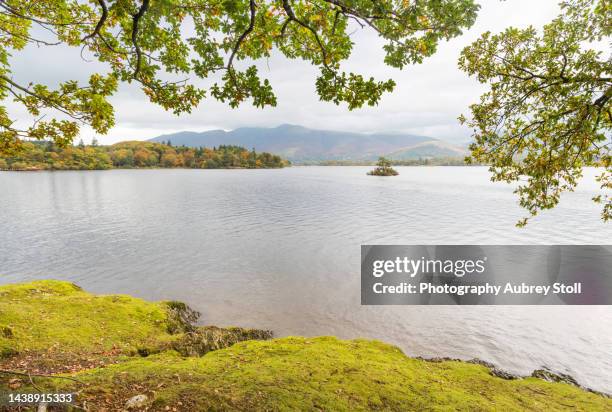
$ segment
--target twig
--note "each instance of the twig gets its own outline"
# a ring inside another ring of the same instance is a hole
[[[75,378],[70,377],[66,376],[56,375],[34,374],[14,371],[2,369],[0,369],[0,373],[4,374],[21,376],[28,377],[30,380],[32,376],[37,377],[49,378],[64,379],[73,381],[84,385],[85,383]]]

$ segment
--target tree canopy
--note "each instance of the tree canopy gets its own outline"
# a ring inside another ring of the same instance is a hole
[[[254,61],[270,56],[274,49],[290,59],[303,59],[319,67],[320,74],[316,81],[316,90],[321,99],[337,104],[346,103],[349,109],[376,104],[384,92],[392,91],[395,84],[391,79],[378,80],[342,70],[341,63],[350,56],[353,45],[350,35],[353,26],[374,30],[385,42],[385,64],[399,68],[421,61],[435,52],[439,42],[459,35],[474,23],[479,6],[472,0],[379,0],[39,0],[35,1],[0,0],[0,99],[12,98],[25,107],[35,120],[29,129],[18,129],[5,107],[0,107],[0,151],[8,152],[17,148],[23,138],[50,139],[64,146],[78,136],[80,124],[88,124],[98,133],[106,133],[114,124],[114,111],[109,99],[117,90],[119,82],[138,83],[151,102],[177,114],[191,111],[202,99],[212,98],[236,107],[249,98],[256,107],[274,106],[277,102],[271,83],[260,77]],[[109,65],[108,72],[91,75],[87,85],[68,80],[54,88],[38,83],[18,84],[12,77],[10,56],[33,44],[46,48],[62,44],[81,48],[83,53]],[[191,78],[211,79],[213,83],[205,89],[195,85]],[[247,67],[237,67],[238,60],[249,60]],[[55,112],[58,116],[41,118],[48,111]],[[168,81],[168,74],[178,78]]]
[[[612,197],[604,191],[612,189],[612,169],[610,152],[612,123],[612,62],[610,54],[610,35],[612,31],[612,3],[608,0],[570,0],[562,2],[562,14],[541,30],[531,27],[523,29],[509,28],[498,34],[485,33],[475,42],[463,50],[459,62],[460,68],[490,87],[481,97],[480,102],[471,106],[471,116],[459,118],[474,129],[474,142],[471,146],[471,158],[491,166],[494,180],[519,183],[517,189],[521,205],[532,215],[556,205],[562,192],[574,190],[584,166],[599,166],[604,168],[599,178],[604,194],[596,196],[594,200],[603,204],[602,219],[612,219]],[[527,221],[526,217],[517,224],[522,227]]]
[[[239,146],[229,145],[223,145],[211,148],[200,147],[194,148],[182,146],[174,147],[168,144],[137,141],[127,141],[108,146],[91,145],[87,146],[83,144],[61,148],[50,142],[24,142],[21,150],[11,156],[0,156],[0,170],[99,170],[117,168],[204,168],[209,169],[232,168],[281,168],[290,164],[278,156],[265,152],[256,152]]]

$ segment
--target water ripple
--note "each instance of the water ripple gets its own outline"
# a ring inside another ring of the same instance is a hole
[[[560,206],[534,219],[525,230],[513,226],[524,215],[508,185],[491,183],[486,168],[400,167],[400,176],[390,179],[366,176],[367,167],[295,167],[281,170],[117,170],[101,172],[23,173],[0,173],[0,231],[2,283],[48,277],[71,280],[99,293],[128,293],[148,299],[182,299],[202,311],[204,323],[271,328],[279,335],[295,334],[377,338],[398,344],[407,354],[425,356],[480,357],[516,373],[527,373],[544,365],[574,375],[581,382],[596,389],[612,391],[612,307],[364,307],[360,305],[360,244],[608,244],[612,239],[612,228],[600,222],[598,208],[589,200],[598,190],[592,169],[576,192],[564,196]]]

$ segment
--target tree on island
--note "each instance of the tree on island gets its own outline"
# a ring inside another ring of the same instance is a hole
[[[384,157],[379,157],[377,164],[377,168],[367,173],[368,175],[375,176],[396,176],[399,174],[396,170],[392,168],[390,161]]]
[[[455,38],[474,24],[479,8],[475,0],[370,1],[364,0],[139,0],[42,0],[38,1],[0,0],[0,100],[12,99],[31,115],[32,125],[22,128],[5,106],[0,106],[0,154],[9,155],[18,151],[24,139],[51,140],[59,147],[67,147],[79,134],[81,124],[89,125],[96,133],[105,134],[115,125],[114,108],[109,99],[117,92],[119,82],[137,83],[151,102],[175,114],[190,113],[206,96],[235,107],[249,99],[255,107],[276,106],[277,100],[269,80],[261,78],[253,61],[270,57],[274,49],[290,59],[302,59],[320,68],[315,88],[321,100],[346,105],[349,110],[378,103],[384,93],[393,91],[396,83],[391,79],[379,80],[341,69],[352,53],[355,27],[373,30],[384,42],[385,64],[399,69],[422,61],[435,53],[441,41]],[[463,51],[459,67],[491,87],[472,108],[471,118],[460,118],[475,130],[470,159],[491,165],[494,179],[519,183],[520,204],[533,214],[557,205],[561,192],[573,190],[584,166],[602,166],[601,189],[612,189],[612,164],[609,139],[612,120],[612,63],[595,44],[600,41],[607,44],[612,30],[610,0],[563,0],[561,16],[545,27],[542,34],[533,28],[509,29],[498,35],[487,33]],[[108,72],[92,74],[85,85],[71,79],[53,88],[29,78],[20,83],[13,78],[10,58],[27,47],[52,47],[59,43],[80,49],[84,62],[95,59],[107,65]],[[603,194],[594,198],[604,204],[602,216],[605,221],[612,217],[612,197]],[[210,79],[213,83],[205,90],[197,78]],[[248,61],[247,67],[236,67],[239,60]]]

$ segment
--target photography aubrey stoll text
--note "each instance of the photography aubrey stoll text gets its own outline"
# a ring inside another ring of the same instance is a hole
[[[476,296],[491,295],[498,296],[501,294],[505,295],[512,294],[534,294],[548,296],[551,290],[553,294],[580,294],[582,290],[582,285],[580,281],[572,284],[556,283],[552,285],[529,285],[525,283],[515,284],[508,282],[504,286],[486,283],[482,285],[450,285],[448,284],[438,285],[427,282],[421,282],[417,285],[404,282],[397,285],[385,285],[377,281],[373,286],[374,293],[379,294],[452,294],[460,296],[469,295],[478,295]]]
[[[580,294],[582,290],[581,281],[570,284],[558,282],[551,285],[531,285],[524,282],[517,284],[510,282],[498,285],[487,282],[483,284],[471,285],[436,284],[431,282],[421,282],[417,284],[403,282],[393,285],[387,285],[381,282],[373,283],[372,291],[376,294],[448,294],[461,296],[468,295],[482,296],[487,295],[538,295],[547,296],[551,293],[556,294]],[[375,260],[372,265],[372,276],[380,278],[387,274],[402,274],[412,279],[418,275],[431,274],[442,276],[452,275],[457,278],[462,278],[467,274],[481,274],[485,272],[488,258],[484,256],[476,259],[430,259],[423,257],[416,259],[405,257],[396,257],[395,259]]]

